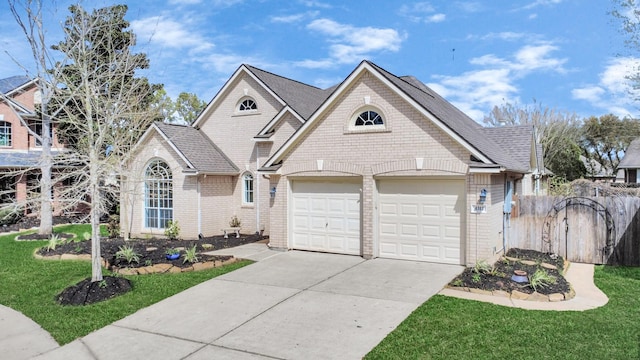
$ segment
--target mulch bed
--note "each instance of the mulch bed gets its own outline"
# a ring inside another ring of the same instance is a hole
[[[115,272],[125,268],[138,268],[160,264],[170,264],[174,267],[185,268],[191,267],[193,264],[184,261],[185,250],[195,246],[199,262],[223,262],[229,260],[233,256],[220,256],[206,255],[201,253],[267,240],[268,236],[240,234],[239,239],[232,235],[225,239],[222,235],[218,236],[204,237],[198,240],[136,239],[125,241],[121,238],[102,238],[100,242],[101,256],[107,263],[107,267]],[[109,299],[132,290],[132,286],[130,281],[120,276],[104,276],[102,281],[93,282],[88,278],[66,289],[56,296],[56,300],[62,305],[85,305]],[[85,254],[91,254],[91,240],[86,240],[75,242],[71,239],[74,235],[55,233],[61,240],[66,239],[65,243],[57,245],[54,249],[41,248],[36,252],[43,257],[70,254],[78,255]],[[140,260],[129,263],[116,257],[116,253],[124,246],[132,247]],[[167,260],[166,250],[170,248],[181,248],[181,257],[174,260]],[[36,234],[21,235],[19,240],[48,240],[49,238]],[[19,228],[23,230],[26,223],[22,223]]]
[[[40,218],[31,216],[24,216],[19,221],[14,224],[8,225],[4,225],[0,226],[0,233],[21,231],[27,229],[36,228],[40,226]],[[55,216],[52,220],[53,225],[71,224],[86,223],[86,217],[76,216]]]
[[[564,259],[549,253],[544,253],[533,250],[521,249],[513,248],[508,251],[506,256],[497,261],[490,270],[484,270],[474,267],[468,267],[448,284],[452,287],[463,287],[479,289],[489,291],[501,290],[510,293],[515,290],[524,293],[531,294],[535,292],[545,295],[557,293],[568,293],[570,290],[570,285],[563,276]],[[510,278],[514,274],[514,270],[525,270],[529,276],[533,275],[538,269],[542,269],[555,278],[555,282],[534,288],[525,283],[517,283]],[[550,269],[542,267],[543,263],[553,265],[557,269]],[[523,262],[532,262],[535,264],[530,265]],[[514,261],[516,259],[521,261]]]
[[[198,240],[182,240],[152,239],[148,240],[136,239],[125,241],[121,238],[104,238],[100,240],[102,258],[107,262],[110,269],[117,268],[137,268],[147,266],[151,264],[170,264],[177,267],[186,268],[193,264],[183,262],[185,250],[196,246],[196,250],[199,261],[225,261],[231,256],[217,256],[200,254],[205,252],[238,246],[268,239],[268,237],[254,234],[248,235],[242,233],[239,239],[232,235],[225,239],[222,235],[218,236],[204,237]],[[64,244],[58,245],[55,249],[51,250],[44,247],[39,249],[37,253],[42,256],[48,256],[68,254],[91,254],[91,241],[85,241],[75,242],[71,241]],[[139,261],[130,263],[116,257],[116,253],[124,246],[132,247],[139,257]],[[182,248],[181,257],[175,260],[167,260],[165,251],[170,248]],[[43,239],[37,233],[19,237],[23,239]]]

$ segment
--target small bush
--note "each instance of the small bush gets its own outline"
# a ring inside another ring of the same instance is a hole
[[[23,216],[24,212],[20,207],[13,205],[0,209],[0,226],[5,225],[12,225],[18,222]]]
[[[232,227],[239,227],[241,226],[241,222],[239,218],[238,217],[234,215],[231,219],[229,223],[229,226]]]
[[[56,248],[59,243],[60,245],[60,240],[58,236],[54,234],[50,236],[50,238],[47,245],[47,250],[50,251],[54,251]]]
[[[183,263],[189,262],[190,263],[194,263],[198,262],[198,258],[196,255],[196,246],[195,244],[192,248],[188,249],[185,250],[185,254],[183,255],[184,259],[183,258]]]
[[[557,280],[555,276],[551,275],[545,270],[539,267],[529,278],[529,284],[536,292],[538,288],[546,287],[552,284],[555,284]]]
[[[120,246],[118,251],[116,253],[116,259],[123,259],[129,264],[133,263],[131,262],[139,263],[140,256],[141,255],[136,252],[135,251],[133,247],[129,246]]]
[[[171,220],[167,222],[167,226],[165,229],[164,233],[166,237],[170,240],[175,240],[179,238],[180,228],[178,222],[179,221],[171,221]]]
[[[119,236],[120,236],[120,220],[118,215],[109,215],[109,220],[106,226],[108,234],[110,238],[115,238]]]

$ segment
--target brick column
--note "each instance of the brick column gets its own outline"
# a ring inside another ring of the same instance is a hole
[[[366,259],[372,259],[374,254],[373,243],[374,235],[373,237],[374,212],[373,197],[374,181],[370,167],[363,176],[362,183],[361,204],[361,254]]]

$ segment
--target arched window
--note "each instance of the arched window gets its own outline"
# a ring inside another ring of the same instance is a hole
[[[355,126],[365,126],[380,125],[384,125],[384,121],[382,117],[375,111],[368,110],[361,113],[358,116],[355,121]]]
[[[243,184],[243,201],[241,201],[245,204],[253,204],[254,200],[254,187],[253,176],[249,173],[245,173],[242,178]]]
[[[145,227],[150,228],[166,228],[168,221],[173,220],[173,202],[172,179],[172,174],[168,164],[160,160],[155,160],[147,166],[145,173]]]
[[[239,104],[238,109],[239,112],[256,111],[257,111],[257,106],[256,102],[252,99],[247,98],[247,99],[242,100]]]
[[[0,121],[0,146],[5,146],[7,147],[12,146],[12,130],[11,123],[4,121]]]

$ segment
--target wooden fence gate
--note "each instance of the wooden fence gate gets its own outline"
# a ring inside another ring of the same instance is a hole
[[[574,262],[601,264],[640,265],[640,198],[631,196],[617,197],[574,197],[530,196],[518,199],[516,204],[517,210],[507,224],[509,247],[533,249],[545,252],[554,252]]]

